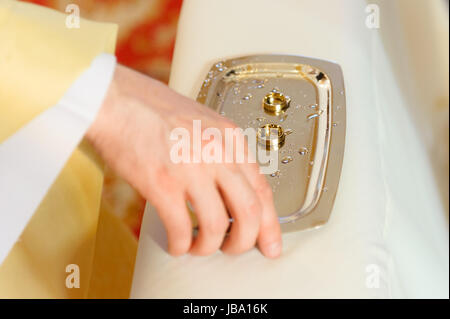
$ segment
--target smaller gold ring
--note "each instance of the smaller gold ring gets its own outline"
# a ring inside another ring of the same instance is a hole
[[[285,135],[284,131],[280,125],[274,124],[268,124],[261,126],[258,130],[257,135],[257,139],[259,144],[264,146],[268,149],[278,150],[284,144],[285,140]]]
[[[267,113],[277,115],[281,114],[283,112],[289,107],[290,99],[283,94],[283,93],[276,91],[272,91],[263,98],[263,103],[264,109]]]

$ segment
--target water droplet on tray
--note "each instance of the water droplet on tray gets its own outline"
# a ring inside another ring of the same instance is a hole
[[[306,155],[308,153],[308,149],[305,147],[301,147],[298,152],[299,152],[300,155]]]
[[[272,177],[279,177],[281,173],[280,172],[278,169],[277,171],[269,175]]]
[[[284,157],[281,161],[283,164],[287,164],[293,161],[293,160],[292,156],[288,156]]]
[[[250,100],[252,98],[252,94],[249,93],[245,95],[242,99],[243,100]]]
[[[309,120],[319,117],[319,116],[324,112],[320,111],[309,115],[307,118]]]

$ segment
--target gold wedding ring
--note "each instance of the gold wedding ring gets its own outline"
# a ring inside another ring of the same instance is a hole
[[[266,149],[278,150],[284,144],[285,140],[285,135],[284,131],[280,125],[274,124],[267,124],[259,128],[258,127],[257,137],[258,143],[266,147]]]
[[[272,91],[264,97],[263,102],[264,109],[266,113],[268,113],[272,115],[278,115],[285,111],[289,106],[290,101],[291,100],[282,93],[277,91],[276,91]]]

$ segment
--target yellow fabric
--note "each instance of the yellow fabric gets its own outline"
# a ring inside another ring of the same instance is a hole
[[[114,215],[104,200],[101,205],[99,224],[97,232],[97,239],[95,249],[95,255],[88,295],[88,298],[128,298],[130,293],[132,282],[135,262],[135,258],[137,251],[137,241],[135,237],[123,221]]]
[[[10,297],[31,298],[83,298],[88,296],[94,259],[101,193],[103,178],[102,166],[87,143],[83,142],[75,151],[8,256],[0,267],[0,298]],[[81,20],[80,29],[70,29],[66,27],[66,15],[38,6],[11,0],[0,0],[0,142],[6,139],[41,112],[55,104],[81,72],[87,68],[94,57],[103,52],[114,53],[117,25]],[[70,264],[77,264],[80,269],[80,288],[67,289],[66,284],[66,267]],[[117,239],[129,236],[112,223],[118,231]],[[127,279],[132,276],[127,273],[118,277]],[[96,241],[101,241],[104,236],[100,236]],[[135,249],[132,243],[129,249]]]

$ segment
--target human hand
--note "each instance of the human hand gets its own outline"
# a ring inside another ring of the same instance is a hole
[[[114,78],[102,107],[96,119],[86,136],[109,166],[117,172],[154,205],[167,231],[169,254],[180,255],[189,252],[195,255],[208,255],[219,249],[228,254],[238,254],[246,251],[257,245],[264,255],[271,258],[277,257],[281,252],[281,232],[273,202],[272,191],[265,178],[259,171],[257,164],[246,161],[242,163],[174,163],[170,158],[170,150],[174,143],[169,137],[174,128],[185,128],[192,134],[194,120],[201,120],[202,128],[217,128],[223,133],[226,128],[236,128],[235,124],[204,106],[173,91],[163,84],[146,76],[119,65],[116,69]],[[191,221],[185,201],[190,202],[194,209],[199,225],[198,235],[193,239]],[[229,235],[225,236],[230,225],[228,211],[233,220]],[[248,158],[248,148],[245,146],[245,157]],[[219,147],[224,148],[222,142]]]

